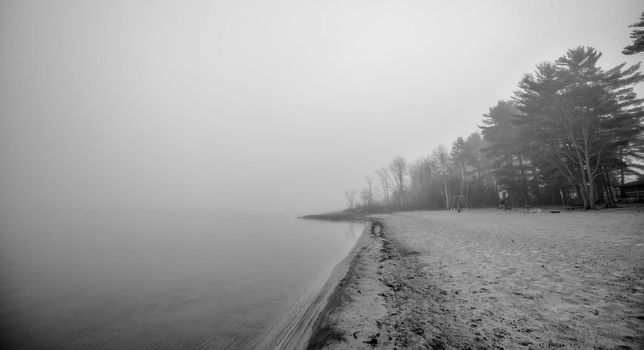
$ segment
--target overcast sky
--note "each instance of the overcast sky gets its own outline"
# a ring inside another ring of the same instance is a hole
[[[455,138],[475,132],[485,112],[499,100],[510,98],[523,74],[533,71],[536,63],[553,60],[577,45],[590,45],[605,53],[599,64],[606,69],[622,62],[637,63],[643,56],[623,56],[620,49],[631,43],[628,25],[636,22],[644,8],[639,1],[412,1],[402,0],[238,1],[1,1],[0,6],[0,207],[6,209],[52,209],[113,210],[121,208],[175,210],[202,210],[280,208],[301,214],[344,207],[343,191],[364,186],[363,178],[399,154],[411,161],[428,153],[439,144],[451,144]]]

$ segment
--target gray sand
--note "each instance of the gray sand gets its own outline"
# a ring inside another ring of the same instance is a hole
[[[318,341],[312,348],[341,349],[392,349],[396,348],[443,349],[545,349],[549,348],[610,349],[640,349],[644,343],[644,212],[629,209],[592,212],[535,213],[474,210],[462,213],[450,212],[413,212],[384,216],[384,237],[370,235],[370,242],[362,248],[326,323],[318,333]]]

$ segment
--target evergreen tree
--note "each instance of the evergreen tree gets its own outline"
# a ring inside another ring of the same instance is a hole
[[[483,136],[489,143],[489,147],[483,150],[485,155],[491,160],[492,164],[493,172],[496,177],[496,184],[506,186],[512,197],[519,198],[527,205],[529,191],[526,171],[527,153],[528,148],[524,141],[520,136],[520,131],[515,121],[520,112],[516,107],[514,103],[510,101],[499,101],[496,106],[490,108],[490,112],[484,115],[483,126],[481,126]]]
[[[496,189],[493,179],[490,175],[490,166],[483,154],[482,150],[488,147],[487,143],[478,132],[474,132],[467,137],[464,148],[465,152],[464,156],[466,164],[471,175],[469,194],[469,200],[474,207],[485,204],[496,205]]]
[[[635,29],[630,33],[630,38],[633,39],[633,44],[625,47],[622,52],[622,53],[626,55],[630,55],[644,51],[644,30],[640,29]],[[644,27],[644,13],[642,13],[639,22],[631,25],[628,27]]]
[[[466,164],[466,153],[467,153],[465,140],[461,137],[458,137],[456,141],[453,143],[451,151],[451,156],[455,166],[456,166],[460,175],[459,179],[460,189],[460,194],[468,197],[468,186]]]
[[[571,182],[578,184],[585,208],[595,209],[596,189],[595,182],[602,173],[603,166],[610,163],[619,148],[626,146],[641,136],[642,128],[642,101],[636,98],[632,85],[642,80],[642,75],[638,72],[639,64],[624,69],[625,63],[607,71],[603,71],[596,63],[602,55],[593,48],[578,47],[557,60],[556,64],[546,63],[539,65],[536,72],[525,76],[521,82],[515,99],[522,114],[514,123],[520,128],[520,137],[537,150]]]

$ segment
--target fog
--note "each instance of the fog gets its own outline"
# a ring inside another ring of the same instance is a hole
[[[414,1],[76,1],[3,1],[0,5],[0,210],[219,210],[264,209],[304,213],[343,208],[345,189],[364,187],[363,178],[398,155],[411,159],[427,154],[438,144],[448,144],[477,130],[484,113],[499,100],[510,98],[523,74],[533,71],[536,63],[555,59],[577,45],[590,45],[605,53],[599,64],[606,69],[622,62],[635,63],[642,58],[621,55],[622,48],[630,43],[628,25],[636,22],[643,9],[639,1],[502,1],[480,2]]]

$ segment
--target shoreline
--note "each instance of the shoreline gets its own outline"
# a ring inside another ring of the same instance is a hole
[[[325,213],[319,214],[311,214],[300,216],[297,218],[310,220],[333,221],[358,222],[371,222],[376,215],[384,214],[384,212],[375,212],[357,210],[353,210],[345,209],[346,210]]]
[[[368,345],[371,349],[373,342],[373,337],[380,336],[377,330],[379,324],[367,321],[371,318],[384,316],[384,300],[382,296],[385,290],[381,286],[382,279],[378,277],[377,271],[381,265],[384,244],[387,240],[384,236],[385,231],[381,217],[371,217],[371,223],[368,227],[369,231],[364,233],[361,244],[352,253],[351,267],[337,286],[324,311],[320,316],[306,350],[319,350],[329,348],[329,344],[338,344],[348,341],[346,349],[360,348]]]
[[[263,349],[290,349],[297,350],[306,348],[316,332],[321,321],[331,308],[333,299],[338,295],[338,287],[341,286],[343,280],[353,267],[356,255],[368,237],[371,227],[371,223],[367,222],[355,244],[344,258],[319,277],[309,288],[310,292],[305,293],[290,309],[286,317],[275,324],[260,341],[252,345],[252,348]]]
[[[439,211],[431,212],[404,212],[384,217],[384,235],[364,234],[360,250],[355,250],[350,268],[320,316],[307,349],[397,349],[411,347],[438,349],[492,348],[497,349],[591,348],[604,349],[636,349],[644,346],[644,311],[640,308],[644,290],[644,219],[641,210],[551,213],[512,212],[482,209],[463,213]]]
[[[373,231],[375,226],[383,227],[375,218],[370,218],[368,223],[353,249],[341,263],[345,265],[341,270],[337,271],[339,278],[328,280],[325,286],[327,293],[331,291],[326,299],[324,307],[318,315],[306,344],[308,350],[314,350],[321,349],[325,343],[325,339],[332,335],[329,324],[329,317],[345,295],[345,290],[348,286],[351,278],[354,274],[361,255],[372,241],[373,235],[378,233]]]

